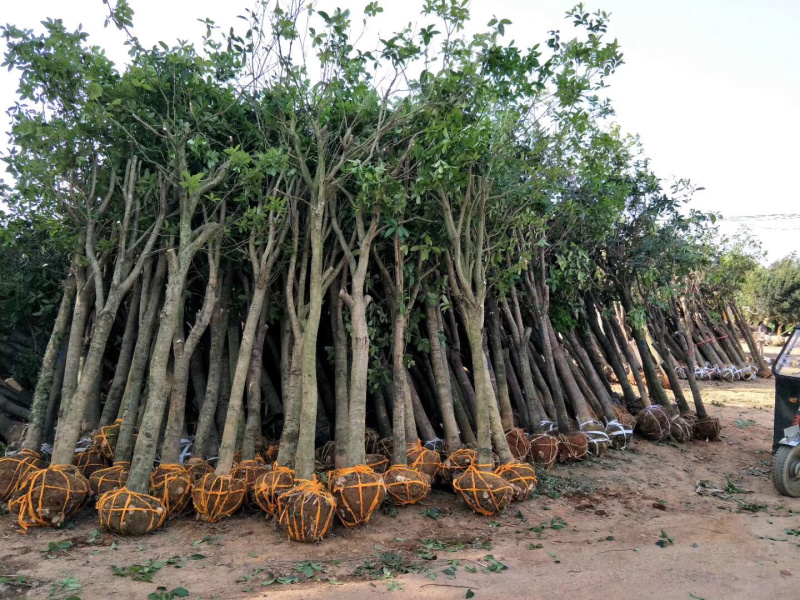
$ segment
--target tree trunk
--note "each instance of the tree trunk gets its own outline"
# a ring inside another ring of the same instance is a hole
[[[586,350],[581,344],[574,330],[569,330],[564,334],[570,343],[581,366],[591,388],[600,405],[603,414],[608,422],[617,418],[613,410],[612,401],[601,381]]]
[[[267,317],[268,302],[264,301],[255,340],[252,351],[247,379],[247,416],[242,445],[242,460],[255,460],[257,438],[261,433],[262,413],[261,408],[262,404],[261,383],[264,345],[268,328]]]
[[[216,430],[215,417],[220,394],[223,365],[225,361],[225,345],[229,316],[228,308],[230,296],[231,275],[228,271],[223,280],[221,296],[217,301],[211,319],[210,330],[209,369],[205,392],[205,400],[201,407],[195,434],[195,441],[193,451],[194,455],[203,458],[207,457],[213,432]]]
[[[446,447],[450,453],[461,447],[461,441],[459,435],[459,430],[453,406],[453,394],[445,354],[440,340],[444,337],[440,324],[439,307],[425,300],[426,322],[430,344],[430,356],[436,384],[439,410],[441,415]],[[498,370],[498,377],[502,376]]]
[[[118,414],[132,361],[135,346],[138,335],[139,307],[141,299],[141,279],[138,279],[133,289],[118,359],[115,369],[112,383],[105,401],[99,424],[103,426],[111,424]]]
[[[513,411],[511,405],[506,372],[505,358],[502,349],[500,330],[500,321],[499,310],[492,293],[488,293],[486,301],[486,319],[488,326],[488,340],[491,353],[491,361],[496,375],[497,397],[503,428],[506,432],[514,427]],[[527,400],[532,403],[532,397]]]
[[[334,383],[335,405],[335,467],[339,469],[344,468],[347,462],[348,438],[348,426],[349,422],[348,411],[349,396],[348,383],[349,377],[347,340],[343,317],[343,303],[336,288],[332,286],[330,290],[330,301],[331,325],[334,349]],[[341,277],[341,286],[343,287],[346,276],[346,268]],[[380,402],[385,412],[385,407],[381,396]],[[380,408],[376,406],[376,413]]]
[[[140,317],[137,337],[134,353],[125,388],[118,418],[122,420],[115,450],[115,462],[132,460],[134,435],[145,373],[150,355],[156,320],[158,315],[166,269],[166,260],[163,254],[159,257],[154,276],[150,277],[150,267],[146,268],[142,283],[142,294],[140,302]]]
[[[68,329],[72,312],[72,303],[76,293],[76,284],[74,275],[70,274],[67,278],[64,287],[64,292],[57,316],[45,352],[38,378],[30,410],[29,421],[24,442],[22,448],[39,452],[45,432],[45,424],[56,371],[59,353],[62,348]]]
[[[623,331],[616,316],[611,314],[609,318],[602,317],[603,323],[603,328],[612,331],[628,363],[643,404],[646,407],[651,405],[650,396],[641,376],[639,361],[627,342]]]

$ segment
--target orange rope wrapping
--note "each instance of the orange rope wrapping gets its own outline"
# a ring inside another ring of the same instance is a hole
[[[109,466],[105,455],[95,445],[85,451],[76,453],[73,460],[73,464],[78,468],[87,479],[95,472],[108,467]]]
[[[426,476],[418,471],[405,465],[393,465],[384,473],[384,482],[388,496],[394,504],[401,506],[410,505],[417,503],[426,497],[430,491],[431,487],[430,482]]]
[[[438,452],[426,448],[422,445],[421,440],[417,439],[416,443],[407,443],[406,447],[407,451],[407,461],[410,466],[425,474],[432,481],[441,468],[441,457]]]
[[[151,495],[138,493],[124,487],[104,493],[96,504],[101,527],[120,535],[143,535],[159,529],[164,523],[168,513],[167,509],[159,498]]]
[[[557,462],[559,441],[552,435],[539,434],[535,434],[530,437],[531,447],[529,455],[529,460],[534,463],[541,465],[548,470]]]
[[[18,513],[18,522],[23,531],[33,526],[58,526],[66,519],[79,511],[91,496],[88,481],[73,465],[52,465],[47,468],[32,473],[20,489],[21,495],[9,503],[9,510]]]
[[[474,512],[487,516],[492,516],[498,514],[508,507],[514,494],[513,488],[506,480],[490,471],[479,470],[490,465],[477,465],[473,464],[462,474],[453,480],[453,487],[462,497],[467,504]]]
[[[246,486],[242,480],[236,479],[229,475],[219,476],[214,473],[209,473],[203,477],[199,484],[192,487],[192,500],[199,519],[209,522],[214,523],[235,513],[241,507],[246,495]]]
[[[477,461],[477,451],[470,448],[462,448],[451,453],[445,461],[442,467],[442,472],[450,482],[462,472],[467,470],[473,463]]]
[[[192,480],[192,484],[197,484],[205,475],[213,472],[215,470],[206,461],[198,457],[191,457],[186,463],[186,468]]]
[[[365,461],[368,467],[369,467],[374,471],[381,474],[385,472],[389,466],[389,460],[381,454],[365,454]]]
[[[534,491],[538,481],[534,467],[526,463],[513,463],[500,465],[495,471],[495,474],[501,477],[511,485],[513,489],[513,500],[527,500]]]
[[[333,495],[326,491],[318,480],[297,480],[297,485],[279,496],[278,505],[279,523],[286,527],[290,539],[301,542],[314,542],[323,539],[331,529],[337,502]]]
[[[130,466],[130,462],[126,461],[119,461],[110,467],[94,472],[89,479],[90,488],[94,496],[99,497],[108,492],[125,486],[129,475]]]
[[[513,428],[505,432],[506,438],[510,451],[516,460],[524,459],[528,454],[530,450],[530,443],[523,429],[519,428]]]
[[[162,463],[151,473],[150,484],[150,495],[159,499],[166,510],[166,517],[171,518],[185,512],[191,500],[192,481],[190,473],[182,465],[174,463]]]
[[[93,435],[93,444],[108,460],[113,461],[118,438],[122,423],[122,419],[117,419],[113,424],[102,427]]]
[[[46,467],[46,463],[42,461],[39,453],[33,450],[23,449],[17,456],[7,456],[0,458],[0,501],[6,501],[12,497],[21,487],[29,475]]]
[[[329,480],[330,490],[337,502],[336,513],[343,525],[347,527],[352,527],[369,521],[373,513],[380,505],[386,495],[386,489],[382,477],[365,464],[331,472]]]
[[[255,483],[253,494],[253,498],[256,504],[265,512],[274,516],[278,513],[277,500],[280,494],[294,487],[295,482],[294,477],[294,471],[287,467],[278,465],[276,462],[271,471],[260,476]]]

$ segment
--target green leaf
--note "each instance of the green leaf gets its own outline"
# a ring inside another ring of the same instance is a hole
[[[465,599],[468,600],[474,597],[475,595],[475,593],[471,590],[473,589],[468,589],[465,595]]]

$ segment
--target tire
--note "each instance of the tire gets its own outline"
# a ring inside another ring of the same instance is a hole
[[[773,482],[776,488],[781,495],[797,498],[800,497],[800,446],[791,447],[789,446],[780,446],[777,451],[774,461],[773,476]]]

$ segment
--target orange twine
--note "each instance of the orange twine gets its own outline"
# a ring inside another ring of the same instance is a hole
[[[386,494],[386,489],[382,478],[367,465],[358,465],[353,467],[345,468],[332,472],[329,479],[331,491],[337,499],[337,514],[342,522],[347,527],[352,527],[369,521],[375,509],[379,506]],[[358,490],[358,506],[352,507],[344,492],[353,489]],[[364,498],[364,489],[370,489],[374,492],[371,500]],[[355,481],[351,480],[350,475],[355,475]]]
[[[167,516],[172,517],[184,511],[191,499],[192,481],[189,471],[181,465],[176,463],[162,463],[152,472],[150,480],[150,489],[151,495],[159,499],[165,507]]]
[[[425,498],[428,494],[431,487],[430,482],[425,475],[405,465],[393,465],[388,469],[384,475],[384,483],[388,494],[392,499],[393,503],[402,506],[414,504]]]
[[[38,452],[28,449],[22,449],[18,455],[14,456],[8,456],[0,458],[0,468],[4,468],[7,465],[11,465],[10,473],[4,481],[0,481],[0,485],[4,486],[0,490],[0,500],[6,500],[12,496],[21,488],[30,473],[46,468],[45,463],[41,460],[41,456]]]
[[[192,500],[199,518],[211,523],[216,522],[235,513],[242,505],[246,492],[246,487],[243,481],[229,475],[219,476],[214,473],[209,473],[203,477],[199,484],[192,488]]]
[[[96,504],[100,525],[104,528],[122,535],[139,534],[149,533],[161,527],[166,519],[168,511],[160,499],[154,496],[135,492],[125,487],[109,491],[102,495]],[[149,520],[144,531],[131,531],[125,527],[130,525],[127,518],[140,513],[149,513]],[[112,522],[112,516],[118,516],[118,522]]]
[[[278,508],[277,503],[277,499],[280,494],[294,487],[295,482],[294,477],[294,470],[284,466],[280,466],[276,461],[273,466],[271,471],[258,477],[255,484],[253,492],[253,496],[256,503],[261,509],[271,515],[276,515]]]
[[[320,540],[326,536],[330,529],[337,503],[335,498],[315,479],[309,480],[297,480],[298,485],[281,495],[278,499],[279,522],[286,526],[289,537],[294,541],[311,542]],[[310,514],[306,511],[313,510],[313,505],[317,505],[312,519],[313,527],[309,529],[306,528],[306,518]],[[327,506],[327,511],[323,513],[323,507]]]
[[[514,495],[515,499],[526,499],[535,488],[538,481],[533,467],[527,463],[513,463],[509,464],[502,464],[495,470],[495,474],[501,477],[510,484],[514,490]]]
[[[474,512],[487,516],[496,515],[507,507],[513,494],[513,488],[506,480],[490,471],[479,470],[489,465],[477,465],[473,464],[460,476],[453,481],[453,488],[460,493],[462,497]],[[491,507],[485,507],[482,502],[487,499],[491,502]]]
[[[18,523],[25,533],[29,527],[38,526],[58,525],[70,516],[82,508],[89,496],[89,484],[85,477],[72,465],[51,465],[50,467],[35,472],[27,478],[20,490],[22,494],[16,499],[9,503],[9,510],[19,513]],[[63,493],[64,497],[59,510],[51,516],[50,512],[51,508],[43,506],[43,500],[48,490],[55,490]],[[52,479],[58,480],[52,483]]]
[[[407,444],[407,455],[410,466],[424,473],[432,480],[441,468],[441,458],[438,452],[429,450],[422,445],[421,440],[418,439],[416,443],[411,443]]]

